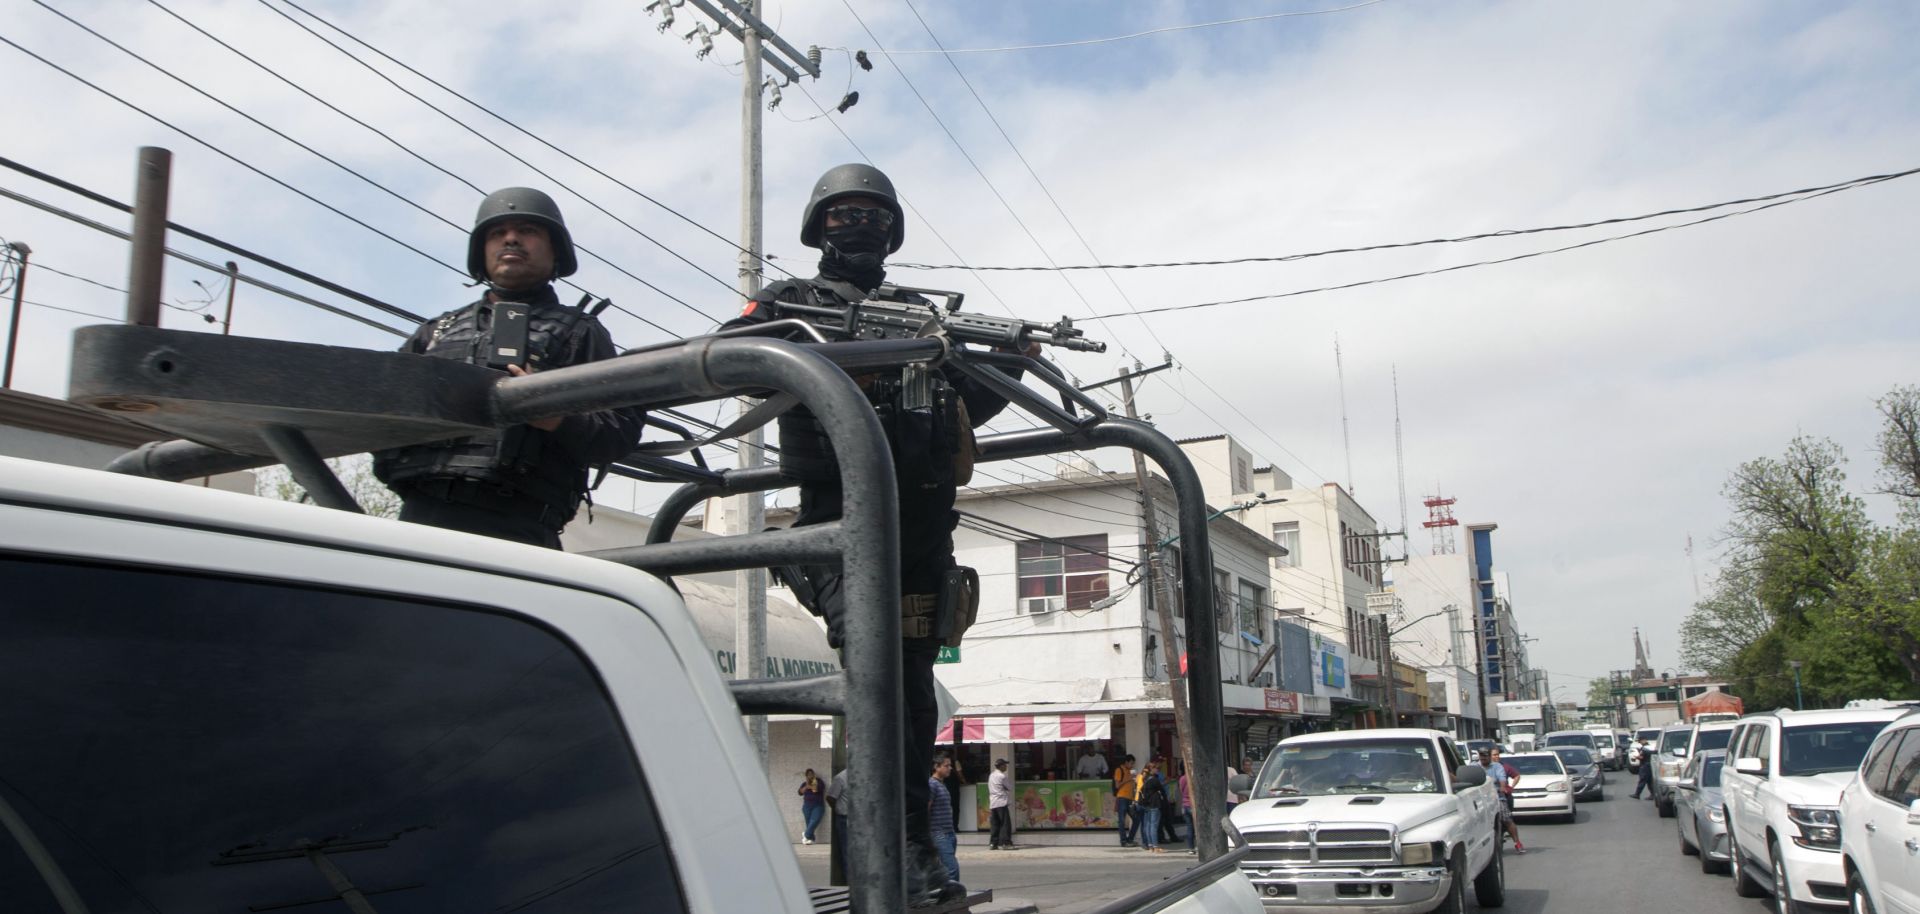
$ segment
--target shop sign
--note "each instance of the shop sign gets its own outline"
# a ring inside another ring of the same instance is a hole
[[[1340,689],[1346,687],[1346,661],[1330,651],[1322,654],[1322,675],[1321,682],[1333,688]]]
[[[1299,714],[1299,694],[1294,692],[1271,689],[1264,689],[1265,707],[1267,711],[1286,714]]]
[[[961,651],[959,647],[943,645],[939,647],[936,659],[936,664],[958,664],[961,659]]]
[[[1050,781],[1014,782],[1011,786],[1013,795],[1011,804],[1013,824],[1017,830],[1088,829],[1111,829],[1118,825],[1116,805],[1110,782],[1104,780],[1090,781]],[[978,784],[976,800],[977,827],[983,832],[990,828],[988,785]]]

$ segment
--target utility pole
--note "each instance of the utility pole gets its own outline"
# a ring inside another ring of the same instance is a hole
[[[750,298],[761,290],[763,279],[760,257],[763,245],[763,178],[761,101],[762,39],[758,28],[743,29],[742,154],[742,250],[739,256],[739,288],[743,298]],[[735,593],[736,679],[765,677],[767,629],[767,582],[764,568],[748,568],[736,572]],[[732,534],[754,533],[765,526],[765,494],[755,491],[734,496]],[[744,470],[759,466],[763,460],[764,428],[755,428],[737,449],[737,465]],[[746,718],[747,731],[763,769],[769,760],[769,749],[766,716],[756,715]],[[760,0],[744,0],[745,19],[756,20]],[[747,398],[737,400],[741,416],[753,407]]]
[[[8,247],[18,258],[18,267],[15,273],[11,313],[9,322],[8,339],[4,362],[4,373],[0,377],[0,388],[10,389],[18,341],[20,320],[23,304],[24,286],[31,248],[23,242],[10,242]]]
[[[133,326],[159,327],[164,267],[171,160],[171,151],[158,147],[140,147],[138,157],[132,230],[127,307],[127,322]]]
[[[228,274],[228,282],[225,311],[222,323],[222,335],[230,335],[233,310],[238,279],[238,264],[233,261],[227,261],[224,266]]]
[[[1160,641],[1173,709],[1178,748],[1189,777],[1195,776],[1190,710],[1184,673],[1180,667],[1173,622],[1173,589],[1161,566],[1161,553],[1155,505],[1142,453],[1133,449],[1134,470],[1141,495],[1146,567],[1150,598],[1156,610]],[[1131,373],[1123,372],[1117,379],[1122,388],[1124,408],[1128,419],[1138,419],[1132,379],[1169,367],[1171,362],[1146,370],[1136,362]],[[1188,631],[1189,639],[1200,637],[1199,633]],[[1205,636],[1218,637],[1211,628]],[[1205,687],[1218,688],[1217,683],[1208,683]]]

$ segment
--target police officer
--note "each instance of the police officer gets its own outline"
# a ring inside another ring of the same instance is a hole
[[[559,532],[574,515],[588,490],[587,468],[626,457],[638,440],[644,413],[625,408],[543,420],[472,437],[381,451],[374,458],[375,475],[402,497],[402,520],[559,549]],[[608,331],[589,312],[560,304],[551,282],[576,272],[577,261],[570,235],[555,201],[536,189],[513,187],[493,192],[481,202],[469,240],[468,271],[487,291],[479,300],[422,324],[400,351],[481,364],[500,364],[502,340],[524,333],[523,355],[506,359],[503,370],[517,378],[545,368],[570,366],[617,356]]]
[[[955,598],[955,575],[966,576],[954,563],[952,535],[959,519],[953,508],[960,474],[970,468],[973,444],[972,428],[993,418],[1008,402],[954,371],[935,372],[923,408],[897,377],[878,375],[858,378],[880,416],[892,449],[899,492],[903,636],[903,691],[906,707],[904,758],[909,894],[919,904],[964,896],[964,887],[948,880],[930,833],[928,771],[937,723],[933,667],[940,645],[958,633],[937,628],[959,608],[941,603]],[[885,279],[884,259],[904,241],[904,213],[889,178],[877,169],[860,163],[831,168],[815,183],[803,215],[800,241],[821,251],[818,275],[808,280],[786,279],[764,287],[727,328],[772,320],[772,302],[843,306],[872,297]],[[800,487],[800,505],[795,527],[834,521],[842,515],[842,490],[832,449],[816,419],[796,408],[779,417],[781,472]],[[829,642],[838,648],[843,641],[844,601],[841,570],[826,565],[802,568],[814,611],[827,619]]]

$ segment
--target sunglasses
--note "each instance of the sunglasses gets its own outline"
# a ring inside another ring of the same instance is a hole
[[[833,206],[826,210],[827,216],[844,225],[856,225],[870,222],[883,229],[890,228],[894,221],[894,213],[887,209],[863,207],[851,205]]]

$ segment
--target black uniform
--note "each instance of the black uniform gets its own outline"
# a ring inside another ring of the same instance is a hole
[[[952,534],[958,523],[954,458],[964,443],[971,446],[970,426],[982,425],[1007,406],[1007,400],[951,369],[936,373],[931,410],[904,409],[899,401],[898,371],[860,379],[886,430],[898,483],[902,602],[937,599],[947,573],[955,567]],[[903,641],[903,690],[906,718],[904,755],[907,840],[931,846],[927,771],[938,724],[933,669],[942,638],[913,636],[911,631]],[[801,503],[794,527],[837,521],[842,515],[842,489],[832,448],[816,418],[797,407],[779,417],[780,466],[783,477],[798,483]],[[772,309],[764,303],[778,301],[841,307],[867,297],[865,289],[824,274],[812,280],[785,280],[766,286],[726,328],[772,320]],[[804,571],[817,596],[813,610],[827,618],[829,643],[838,648],[842,644],[844,616],[843,574],[836,566],[809,566]]]
[[[588,489],[588,467],[605,464],[626,456],[638,441],[644,414],[640,409],[622,408],[566,417],[552,433],[525,424],[473,437],[382,451],[375,456],[375,475],[404,499],[400,519],[558,549],[560,531],[575,514]],[[527,369],[567,367],[618,355],[606,329],[592,316],[560,304],[550,284],[515,293],[492,292],[487,297],[421,325],[400,350],[472,363],[490,334],[494,300],[506,295],[529,304]]]

